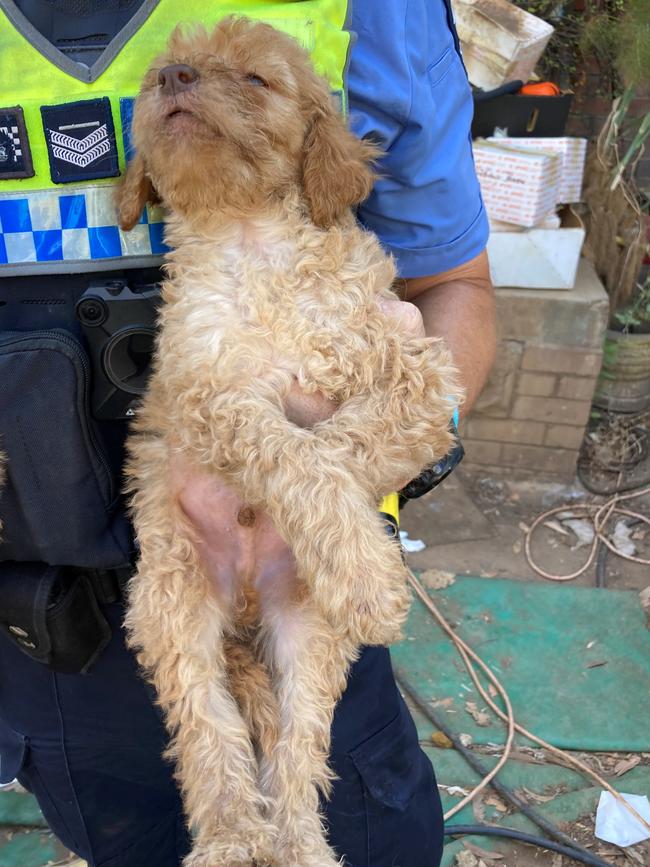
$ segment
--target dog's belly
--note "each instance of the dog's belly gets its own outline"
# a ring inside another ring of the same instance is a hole
[[[295,596],[298,590],[294,559],[290,550],[275,530],[268,516],[262,510],[254,510],[240,499],[234,490],[217,477],[193,466],[181,456],[175,455],[171,463],[171,482],[180,507],[194,528],[203,565],[216,590],[228,599],[233,600],[239,596],[237,591],[243,587],[257,589],[265,602],[282,604]]]

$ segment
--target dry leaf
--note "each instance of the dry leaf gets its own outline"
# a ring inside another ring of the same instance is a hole
[[[487,689],[488,693],[492,699],[499,695],[498,691],[491,682],[488,682]]]
[[[641,761],[641,755],[634,755],[625,760],[619,761],[614,767],[613,771],[616,776],[620,776],[638,765]]]
[[[456,867],[478,867],[479,862],[475,855],[467,849],[462,849],[456,856],[455,863]]]
[[[642,607],[648,616],[650,616],[650,585],[639,592],[639,600]]]
[[[592,640],[588,642],[586,646],[586,649],[590,649],[597,643],[596,640]]]
[[[484,727],[490,726],[492,722],[491,717],[484,711],[479,710],[475,702],[471,701],[467,701],[465,704],[465,709],[472,717],[478,726]]]
[[[448,697],[443,699],[433,700],[429,703],[434,707],[443,707],[447,708],[451,706],[454,701],[454,697]]]
[[[484,799],[484,804],[495,807],[499,812],[507,812],[508,808],[506,804],[494,793],[489,793]]]
[[[479,824],[485,824],[486,820],[485,809],[485,805],[483,801],[483,795],[477,795],[472,802],[472,808],[475,820]]]
[[[459,740],[462,746],[467,748],[473,744],[473,739],[471,735],[467,733],[461,733],[459,736]]]
[[[517,554],[521,553],[522,549],[522,544],[521,540],[518,540],[513,544],[512,549],[513,553]]]
[[[436,731],[431,734],[431,741],[434,746],[444,749],[453,749],[453,744],[451,740],[444,733],[439,731]]]
[[[419,576],[420,581],[429,589],[436,590],[443,589],[455,583],[455,573],[431,568],[421,572]]]
[[[554,853],[552,857],[551,867],[563,867],[563,856],[558,853]]]
[[[632,858],[633,860],[642,865],[642,867],[647,867],[647,863],[641,853],[637,851],[632,847],[627,847],[625,850],[625,855]]]
[[[542,795],[531,790],[523,786],[521,790],[522,790],[528,798],[538,803],[546,803],[552,800],[556,797],[558,793],[554,793],[549,795]]]
[[[519,529],[521,529],[523,533],[528,533],[530,530],[530,528],[525,522],[521,521],[518,524]]]
[[[469,791],[459,786],[451,786],[440,784],[437,787],[447,792],[450,796],[454,796],[465,797],[469,794]]]
[[[492,851],[486,850],[468,841],[463,841],[463,846],[474,854],[479,858],[489,861],[503,859],[504,857],[501,853]]]

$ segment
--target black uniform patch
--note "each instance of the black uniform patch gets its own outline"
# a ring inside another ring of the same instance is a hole
[[[51,179],[56,183],[65,183],[117,176],[119,172],[117,147],[109,98],[103,98],[41,107],[41,111],[50,165]]]
[[[34,176],[32,161],[22,108],[18,106],[7,108],[0,108],[0,179],[25,178]]]

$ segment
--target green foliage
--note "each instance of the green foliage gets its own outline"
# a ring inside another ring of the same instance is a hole
[[[584,59],[595,56],[608,89],[607,95],[615,99],[628,85],[639,91],[650,87],[650,0],[585,0],[584,10],[576,11],[574,0],[513,0],[518,6],[552,25],[555,31],[544,54],[540,60],[539,70],[543,76],[560,83],[568,83],[567,78],[575,80],[580,75]]]
[[[614,314],[614,318],[625,332],[633,332],[642,326],[650,325],[650,276],[643,284],[638,284],[634,295],[630,304],[622,310]]]
[[[617,54],[617,68],[626,85],[634,87],[639,91],[646,91],[650,86],[650,0],[627,0],[626,7],[618,28],[619,44]]]
[[[640,91],[647,89],[650,84],[650,0],[608,0],[598,5],[591,0],[592,5],[587,7],[579,47],[584,56],[594,54],[603,72],[609,76],[614,86],[614,95],[619,95],[625,87]]]

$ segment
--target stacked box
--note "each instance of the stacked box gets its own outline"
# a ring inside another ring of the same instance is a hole
[[[463,56],[470,82],[477,87],[488,90],[498,87],[507,82],[519,79],[525,82],[529,79],[554,30],[550,24],[520,8],[507,0],[452,0],[454,16],[463,51]]]
[[[521,149],[478,139],[473,146],[475,163],[484,202],[490,219],[530,227],[535,226],[554,212],[559,193],[561,161],[558,154],[525,148]]]
[[[557,204],[566,204],[579,202],[581,198],[587,142],[586,138],[562,137],[503,137],[499,136],[486,139],[502,145],[548,152],[558,154],[560,158],[560,183]]]

